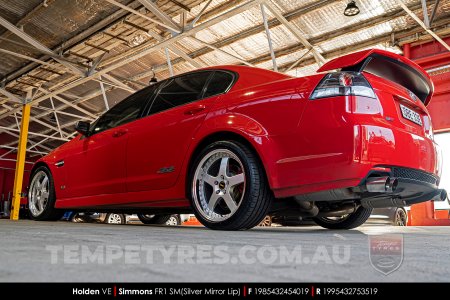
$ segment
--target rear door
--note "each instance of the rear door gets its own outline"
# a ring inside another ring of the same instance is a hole
[[[227,91],[234,80],[234,74],[220,71],[200,71],[179,76],[161,83],[161,87],[151,104],[147,112],[148,116],[134,123],[130,130],[127,157],[127,190],[131,192],[170,188],[174,185],[178,177],[189,146],[195,133],[216,101],[220,101],[220,95]]]

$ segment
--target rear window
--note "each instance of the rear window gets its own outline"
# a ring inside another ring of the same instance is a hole
[[[204,95],[204,98],[210,97],[216,95],[222,94],[228,91],[234,80],[234,76],[230,73],[221,71],[215,71],[213,77],[210,81]]]
[[[161,89],[151,105],[150,114],[153,114],[179,106],[201,99],[205,85],[211,75],[210,70],[205,72],[198,72],[185,74],[168,80]]]

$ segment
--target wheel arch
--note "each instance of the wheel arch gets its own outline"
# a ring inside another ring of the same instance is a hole
[[[40,161],[36,162],[32,168],[30,173],[30,177],[32,176],[37,168],[42,167],[42,166],[47,168],[50,172],[51,173],[52,173],[50,168],[48,164],[43,161]]]
[[[264,162],[263,156],[257,147],[251,142],[249,137],[246,137],[244,133],[237,133],[233,131],[228,131],[225,130],[212,133],[202,138],[195,146],[190,154],[187,166],[185,179],[186,189],[187,194],[190,187],[190,174],[192,170],[194,162],[203,149],[207,146],[215,142],[222,141],[233,141],[238,142],[246,146],[254,153],[261,164],[264,171],[264,175],[270,186],[271,186],[270,181],[268,176],[268,171]]]
[[[48,171],[49,171],[51,176],[53,177],[53,173],[51,168],[50,167],[47,163],[41,160],[37,162],[36,162],[30,172],[30,177],[29,184],[31,184],[31,178],[36,170],[37,168],[42,167],[46,167]]]

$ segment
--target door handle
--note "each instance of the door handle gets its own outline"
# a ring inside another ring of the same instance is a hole
[[[207,108],[203,105],[199,105],[199,106],[192,108],[184,112],[185,115],[193,115],[199,113]]]
[[[118,130],[113,133],[113,137],[119,137],[124,135],[129,131],[126,129],[121,129],[123,130]]]

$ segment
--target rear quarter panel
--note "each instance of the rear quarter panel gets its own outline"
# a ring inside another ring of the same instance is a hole
[[[195,137],[194,145],[191,151],[205,138],[217,132],[232,132],[240,135],[250,142],[258,154],[264,165],[269,182],[272,187],[279,185],[276,163],[277,161],[290,155],[294,148],[298,146],[298,142],[292,139],[292,134],[297,130],[310,93],[323,75],[313,76],[314,77],[296,78],[291,78],[268,84],[261,85],[245,89],[232,90],[221,99],[207,116],[201,128]]]

